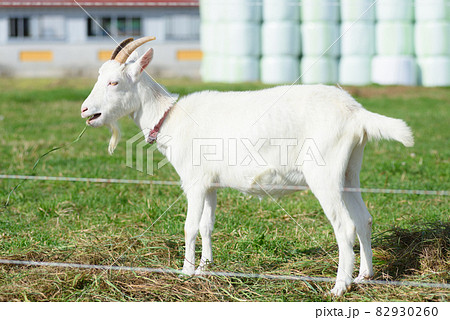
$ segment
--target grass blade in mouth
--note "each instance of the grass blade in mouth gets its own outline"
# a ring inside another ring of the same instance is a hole
[[[97,113],[93,115],[89,118],[89,121],[91,121],[98,118],[99,116],[100,118],[101,113]]]

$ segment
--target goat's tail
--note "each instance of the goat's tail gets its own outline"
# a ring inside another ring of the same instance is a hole
[[[413,135],[411,130],[403,120],[391,118],[368,111],[365,109],[360,109],[358,113],[358,117],[364,131],[369,139],[378,140],[382,139],[393,140],[400,142],[407,147],[410,147],[414,145],[414,140]]]

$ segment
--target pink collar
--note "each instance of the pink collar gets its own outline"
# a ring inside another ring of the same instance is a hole
[[[156,142],[157,138],[157,136],[161,127],[169,112],[172,108],[175,105],[172,105],[164,114],[163,116],[156,125],[150,132],[146,140],[149,144],[152,144]]]

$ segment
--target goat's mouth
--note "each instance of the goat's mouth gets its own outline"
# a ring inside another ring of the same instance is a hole
[[[93,121],[97,119],[101,116],[101,113],[95,113],[95,114],[89,117],[87,121],[87,124],[89,124]]]

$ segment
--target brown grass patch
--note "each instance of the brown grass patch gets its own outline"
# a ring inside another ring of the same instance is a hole
[[[351,86],[344,86],[343,88],[351,94],[352,96],[364,98],[423,98],[448,99],[449,89],[447,88],[428,88],[422,87],[400,86],[385,86],[381,87],[377,86],[367,86],[363,87]]]
[[[381,268],[381,272],[384,278],[396,280],[409,276],[416,276],[423,277],[424,281],[430,281],[438,279],[443,282],[448,283],[450,279],[450,223],[435,223],[409,229],[395,228],[378,235],[374,240],[374,246],[375,256],[383,261]]]

